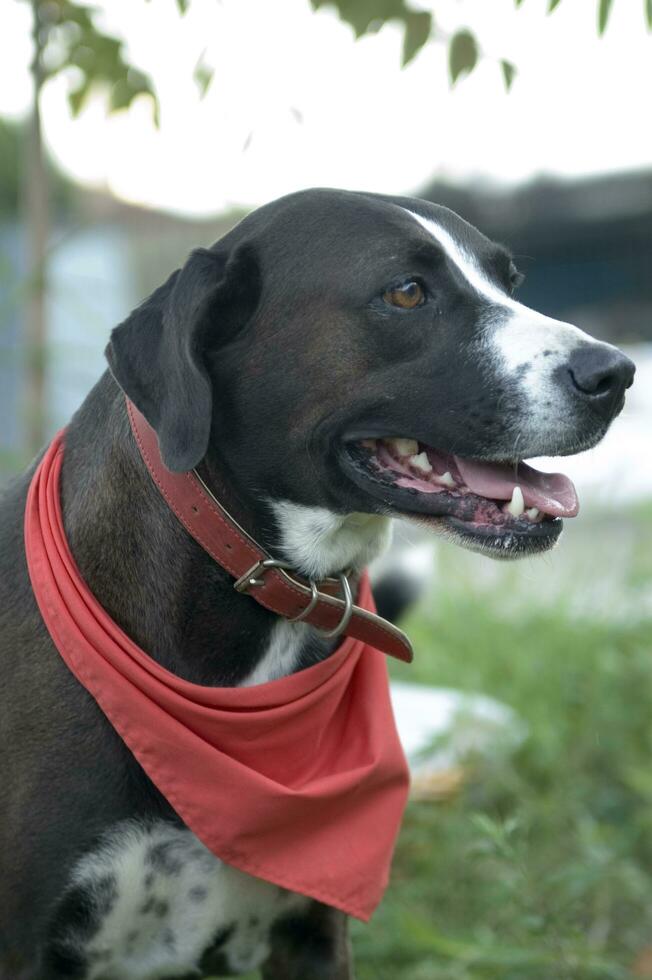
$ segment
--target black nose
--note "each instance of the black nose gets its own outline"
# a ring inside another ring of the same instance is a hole
[[[620,351],[615,348],[599,345],[586,344],[576,348],[570,355],[567,365],[570,381],[575,391],[588,401],[590,405],[606,419],[612,419],[623,407],[625,390],[631,386],[636,369],[634,363]]]

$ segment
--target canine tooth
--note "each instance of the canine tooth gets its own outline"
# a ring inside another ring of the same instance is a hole
[[[388,445],[398,456],[412,456],[419,453],[418,441],[406,438],[392,438],[384,440]]]
[[[511,500],[505,510],[510,513],[513,517],[518,518],[523,514],[525,510],[523,494],[519,485],[515,485]]]
[[[539,509],[535,507],[531,507],[525,511],[526,515],[529,519],[533,521],[537,519],[540,513]]]
[[[426,452],[422,452],[417,455],[410,456],[408,461],[411,466],[426,474],[431,473],[433,468],[429,461]]]
[[[442,475],[437,478],[439,483],[450,488],[456,487],[455,481],[449,470]]]

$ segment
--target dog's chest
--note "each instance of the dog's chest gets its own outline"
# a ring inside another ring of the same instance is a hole
[[[87,855],[75,869],[69,889],[61,904],[50,946],[50,957],[61,964],[64,960],[75,966],[75,975],[86,980],[155,980],[191,976],[204,977],[225,969],[237,974],[257,968],[269,954],[270,929],[278,919],[301,910],[309,900],[245,874],[220,862],[189,830],[161,822],[146,825],[131,820],[115,829],[99,849]]]

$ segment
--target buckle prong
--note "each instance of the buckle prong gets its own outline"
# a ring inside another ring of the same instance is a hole
[[[260,578],[256,578],[262,571],[263,576],[266,571],[275,567],[286,569],[291,567],[288,563],[272,558],[266,558],[258,561],[239,578],[234,583],[233,588],[240,593],[246,593],[252,587],[260,586],[264,585],[264,577]]]

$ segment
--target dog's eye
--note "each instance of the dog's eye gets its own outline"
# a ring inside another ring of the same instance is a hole
[[[400,285],[392,287],[383,293],[383,300],[388,304],[402,309],[409,310],[413,309],[421,305],[426,301],[425,292],[421,284],[415,280],[410,280]]]
[[[509,277],[510,289],[513,294],[521,285],[525,279],[525,275],[519,271],[513,262],[510,262],[509,273]]]

